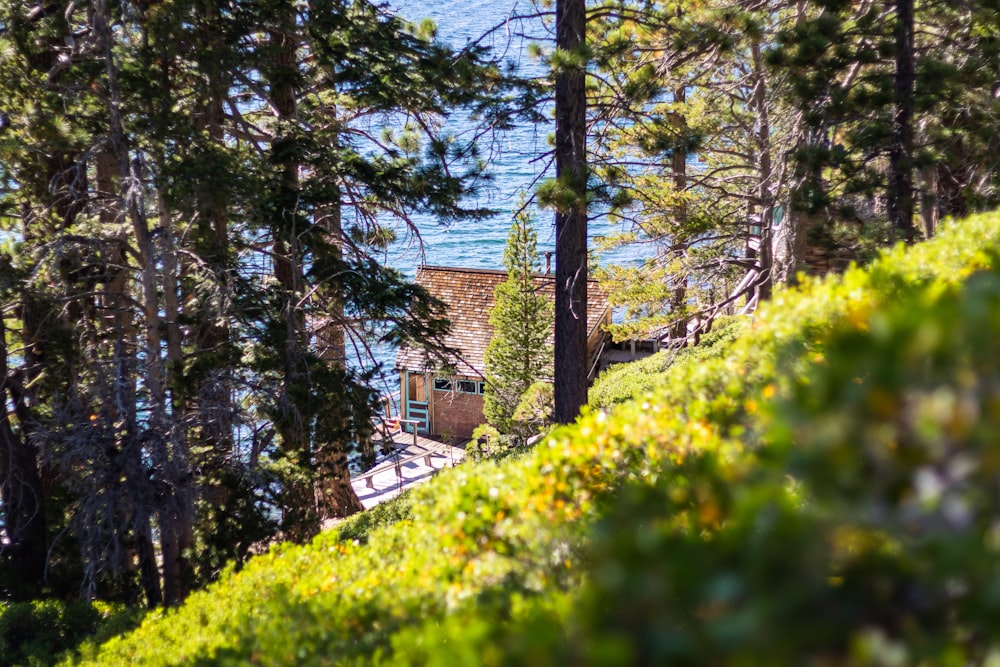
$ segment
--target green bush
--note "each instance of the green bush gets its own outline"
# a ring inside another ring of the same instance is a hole
[[[12,603],[0,608],[0,664],[38,666],[55,664],[62,654],[73,649],[86,639],[106,639],[111,636],[125,632],[136,625],[140,617],[138,611],[128,609],[121,605],[110,605],[105,603],[80,601],[39,600],[34,602]]]
[[[677,363],[695,363],[707,360],[723,354],[742,332],[746,317],[724,316],[716,319],[710,331],[702,336],[698,345],[676,349],[663,350],[645,358],[632,362],[612,365],[600,374],[589,392],[589,404],[596,407],[608,408],[650,392],[670,382],[670,368]]]
[[[410,494],[407,509],[357,533],[330,531],[305,547],[279,546],[191,599],[180,610],[152,616],[136,631],[87,654],[95,664],[452,664],[889,665],[996,665],[1000,654],[995,618],[1000,610],[998,472],[1000,461],[1000,261],[1000,217],[993,214],[954,224],[936,240],[910,249],[895,248],[871,266],[775,295],[734,342],[674,362],[656,389],[609,411],[591,410],[573,426],[556,429],[521,458],[448,470]]]
[[[778,352],[777,374],[791,385],[762,409],[759,449],[735,459],[704,450],[647,481],[630,485],[619,494],[613,513],[594,530],[587,587],[565,623],[571,631],[565,642],[550,647],[549,659],[608,664],[732,665],[954,665],[995,664],[1000,657],[1000,573],[996,570],[1000,548],[1000,447],[1000,262],[993,256],[989,270],[962,277],[962,282],[916,281],[866,295],[864,313],[851,308],[810,343],[808,371],[802,372],[802,340],[789,339]],[[589,659],[614,646],[610,660]]]
[[[350,518],[338,527],[338,534],[341,541],[356,541],[360,543],[366,543],[371,533],[380,527],[411,518],[412,500],[408,489],[396,497],[375,506]]]

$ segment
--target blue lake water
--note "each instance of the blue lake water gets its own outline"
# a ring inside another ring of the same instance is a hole
[[[499,212],[489,220],[443,226],[430,217],[418,217],[417,221],[423,242],[424,258],[411,243],[402,243],[390,257],[390,263],[411,275],[423,258],[427,264],[483,268],[502,268],[502,254],[513,211],[518,206],[520,193],[530,189],[537,178],[554,175],[547,169],[548,137],[555,127],[550,124],[538,127],[524,126],[505,133],[491,148],[491,170],[496,181],[474,202]],[[521,0],[394,0],[390,3],[403,17],[416,22],[428,17],[437,24],[439,38],[455,46],[461,46],[500,25],[484,42],[518,64],[522,72],[530,76],[543,76],[545,67],[527,55],[526,50],[531,37],[537,42],[549,36],[546,26],[536,19],[528,23],[509,21],[513,15],[537,11],[531,3]],[[536,227],[539,237],[539,251],[554,250],[554,220],[551,212],[542,211],[537,214]],[[591,220],[589,234],[592,238],[617,232],[621,229],[603,218]],[[604,257],[600,261],[624,261],[635,254],[633,250]]]

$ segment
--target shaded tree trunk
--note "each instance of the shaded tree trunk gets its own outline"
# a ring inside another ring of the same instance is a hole
[[[10,568],[4,582],[13,598],[26,600],[36,597],[44,582],[47,553],[47,525],[45,516],[44,495],[35,449],[12,429],[7,409],[0,413],[0,497],[5,536],[9,543],[0,546]],[[8,368],[8,356],[5,326],[0,318],[0,377],[9,387]],[[4,398],[20,403],[20,397],[4,394]]]
[[[304,540],[316,534],[319,528],[313,488],[312,459],[307,418],[300,405],[308,378],[305,362],[304,324],[297,306],[299,295],[298,237],[299,201],[299,165],[295,155],[295,138],[291,127],[296,115],[296,85],[297,77],[295,8],[290,2],[282,1],[276,9],[276,26],[270,35],[274,55],[274,66],[269,75],[271,97],[278,119],[278,131],[271,148],[280,169],[276,194],[275,218],[272,222],[274,274],[282,290],[280,315],[284,331],[283,372],[277,429],[281,436],[283,448],[297,466],[297,473],[286,480],[284,528],[292,539]]]
[[[751,103],[757,117],[755,138],[757,185],[756,199],[760,209],[760,237],[759,254],[757,264],[761,272],[756,285],[758,302],[770,298],[773,282],[772,224],[774,216],[775,200],[773,190],[771,131],[770,111],[764,60],[760,42],[754,41],[751,48],[753,70],[755,75]]]
[[[314,431],[315,421],[324,419],[323,410],[347,420],[346,396],[344,406],[308,405],[316,388],[309,369],[310,355],[306,322],[302,311],[303,285],[301,258],[303,250],[299,236],[306,233],[308,222],[298,200],[301,188],[300,165],[293,145],[297,140],[290,132],[298,110],[299,79],[297,45],[299,36],[294,3],[282,3],[271,39],[275,45],[276,60],[271,79],[271,89],[275,108],[287,134],[276,139],[272,149],[279,155],[283,169],[278,200],[284,204],[280,208],[275,237],[275,274],[282,287],[285,333],[284,387],[282,437],[289,451],[296,453],[301,474],[290,486],[288,498],[289,534],[301,540],[317,533],[324,518],[346,516],[364,509],[351,485],[346,450],[346,443]],[[320,332],[320,359],[340,368],[344,367],[343,298],[341,294],[329,294],[332,298],[331,325]],[[326,230],[325,239],[338,253],[341,234],[339,200],[326,207],[317,207],[322,219],[313,222]],[[338,429],[344,434],[350,429]]]
[[[233,342],[229,323],[232,316],[232,282],[229,263],[229,212],[230,194],[223,174],[228,166],[221,164],[217,152],[227,141],[224,106],[227,96],[226,76],[217,68],[211,67],[206,73],[207,82],[196,105],[196,119],[207,140],[208,147],[202,154],[208,168],[206,175],[196,183],[194,207],[195,212],[194,249],[203,265],[196,268],[187,254],[179,258],[181,313],[192,326],[187,338],[189,359],[181,359],[186,395],[174,399],[182,407],[185,436],[192,459],[191,465],[202,470],[198,485],[187,494],[185,507],[193,522],[185,522],[181,536],[182,550],[194,545],[194,522],[198,517],[191,505],[199,498],[221,512],[231,498],[232,483],[228,474],[234,452],[234,416],[237,410],[233,400],[234,368],[238,353]],[[199,40],[210,53],[223,53],[227,47],[222,32],[217,28],[221,18],[219,3],[203,2],[200,11]],[[189,282],[198,270],[211,282],[209,298],[204,298],[205,285],[193,285]]]
[[[148,391],[149,417],[142,440],[147,441],[146,449],[131,444],[132,455],[149,459],[135,462],[131,469],[140,471],[148,467],[155,471],[158,483],[152,491],[152,507],[141,499],[135,502],[133,524],[139,546],[140,568],[149,605],[177,602],[180,590],[178,567],[179,550],[176,539],[176,523],[169,481],[173,478],[168,450],[165,379],[161,351],[161,322],[158,289],[156,278],[156,251],[142,203],[142,165],[138,158],[132,159],[127,143],[120,105],[121,99],[117,64],[112,47],[113,36],[109,11],[105,0],[96,0],[94,7],[95,28],[104,60],[108,94],[107,104],[108,126],[107,148],[116,158],[117,176],[124,208],[121,214],[130,224],[138,249],[142,309],[144,317],[144,383]],[[160,568],[155,561],[156,555],[146,537],[151,536],[150,519],[155,506],[158,510],[160,541]],[[140,427],[136,420],[129,423],[132,439],[138,441]],[[126,480],[137,489],[145,487],[149,479]],[[162,568],[163,586],[161,590],[158,575],[155,579],[151,572]]]
[[[585,67],[565,64],[555,73],[555,110],[556,117],[555,150],[556,175],[561,187],[569,191],[572,204],[557,210],[555,217],[556,241],[555,350],[554,373],[554,418],[557,423],[569,423],[575,420],[581,408],[587,401],[587,205],[586,114]],[[556,0],[556,48],[570,55],[571,60],[582,57],[586,25],[586,8],[584,0]]]
[[[283,292],[282,314],[285,331],[284,372],[280,431],[285,448],[297,461],[299,474],[288,482],[285,527],[291,537],[301,540],[307,539],[319,531],[321,521],[330,516],[346,516],[363,508],[351,486],[344,442],[318,442],[319,435],[311,431],[317,413],[325,409],[338,410],[344,406],[329,407],[308,405],[313,388],[308,366],[309,358],[306,324],[301,308],[302,288],[300,234],[305,233],[306,222],[300,209],[300,165],[296,156],[291,125],[297,114],[297,29],[294,5],[283,3],[272,35],[276,56],[270,82],[273,102],[285,134],[278,137],[272,148],[278,156],[282,171],[277,195],[279,219],[275,219],[274,250],[275,273]],[[332,355],[343,358],[343,333],[333,333]],[[339,211],[327,223],[334,225],[328,232],[339,235]],[[343,302],[335,296],[336,305]]]
[[[678,140],[673,149],[672,164],[674,187],[679,196],[682,197],[687,187],[687,153],[685,149],[687,126],[686,118],[681,114],[675,114]],[[687,275],[682,274],[673,278],[674,284],[671,297],[671,312],[676,313],[684,307],[687,296]],[[679,318],[673,322],[670,333],[671,339],[675,341],[685,340],[687,335],[687,318]],[[675,210],[677,228],[684,226],[687,216],[687,207],[682,198]],[[681,255],[686,249],[688,243],[675,239],[670,249],[671,255]],[[674,102],[683,104],[686,100],[686,90],[683,85],[674,90]]]
[[[791,175],[790,198],[781,225],[772,239],[772,284],[792,285],[796,283],[798,271],[804,268],[809,230],[823,224],[821,218],[806,200],[805,192],[822,183],[822,174],[818,167],[800,167]],[[800,113],[794,122],[790,134],[792,138],[790,144],[794,146],[794,152],[798,153],[809,146],[817,146],[825,143],[825,129],[807,128],[804,115]],[[808,20],[808,5],[804,0],[799,0],[796,4],[795,24],[799,27]]]
[[[348,444],[339,439],[323,443],[317,442],[316,461],[318,475],[316,485],[316,498],[320,519],[339,518],[363,511],[364,507],[351,484],[349,465],[346,452]],[[339,280],[333,278],[332,283],[334,291],[323,306],[329,317],[327,322],[317,333],[319,357],[335,368],[344,369],[347,364],[344,323],[344,296],[337,287]],[[339,192],[337,188],[336,201],[322,208],[319,214],[321,218],[315,222],[322,227],[333,252],[338,260],[342,259],[342,225]],[[362,444],[364,458],[374,464],[374,451],[372,447],[370,430],[359,424],[357,430],[357,435]],[[344,424],[339,432],[346,433],[351,430]],[[326,409],[336,410],[336,406],[326,406]],[[322,433],[316,433],[317,441],[322,437]]]
[[[921,172],[921,193],[920,210],[924,233],[926,238],[930,238],[935,235],[939,220],[939,209],[937,193],[938,189],[937,172],[933,167],[925,167]]]
[[[895,21],[894,30],[895,52],[894,96],[887,198],[887,209],[889,220],[898,237],[910,244],[916,240],[916,230],[913,223],[914,212],[912,166],[915,71],[914,36],[914,0],[895,0]]]

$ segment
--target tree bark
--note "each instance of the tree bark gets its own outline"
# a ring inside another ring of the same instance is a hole
[[[279,161],[281,171],[276,196],[278,203],[277,218],[272,222],[274,274],[282,291],[281,314],[285,331],[280,409],[281,415],[277,426],[284,448],[298,465],[299,472],[287,480],[288,487],[285,491],[285,507],[284,528],[291,539],[304,540],[316,534],[319,529],[313,486],[312,455],[306,418],[297,401],[308,375],[304,367],[304,326],[297,307],[299,286],[297,256],[299,169],[291,144],[295,141],[289,128],[296,115],[296,30],[294,5],[284,0],[277,8],[275,29],[269,34],[275,56],[269,82],[271,98],[278,118],[278,131],[272,145]]]
[[[916,229],[913,223],[914,212],[912,166],[915,71],[914,36],[914,0],[894,0],[896,17],[894,30],[895,48],[894,97],[887,199],[887,209],[889,220],[898,237],[908,243],[916,241]]]
[[[174,402],[183,406],[183,419],[192,459],[191,465],[202,470],[198,486],[186,495],[186,510],[194,522],[198,514],[189,505],[199,498],[210,504],[225,506],[231,491],[223,481],[234,451],[234,416],[236,412],[232,388],[235,384],[233,356],[234,348],[229,322],[232,316],[232,282],[229,270],[229,210],[230,194],[216,174],[198,181],[193,204],[196,212],[195,247],[214,292],[206,302],[198,293],[186,292],[183,281],[178,285],[181,292],[181,311],[188,321],[194,323],[188,338],[190,360],[185,366],[187,394]],[[226,144],[224,105],[227,97],[226,76],[211,68],[206,74],[207,80],[197,104],[196,118],[213,150]],[[209,52],[223,52],[227,47],[217,25],[221,17],[219,3],[203,2],[198,37]],[[186,521],[181,538],[182,550],[194,544],[194,526]],[[177,263],[182,277],[200,269],[184,254]]]
[[[317,477],[316,486],[316,498],[320,520],[345,517],[365,509],[351,484],[349,466],[346,453],[347,443],[338,440],[322,443],[318,441],[321,434],[317,433],[316,454]],[[339,281],[332,280],[333,290],[324,306],[330,318],[316,334],[319,357],[332,366],[343,369],[347,362],[345,342],[343,293],[338,289]],[[321,210],[321,219],[316,221],[326,231],[327,239],[338,259],[342,258],[342,223],[338,188],[336,194],[337,200]],[[369,433],[359,425],[357,436],[361,442],[364,459],[374,464],[374,451]],[[336,410],[336,405],[325,408]],[[341,432],[349,430],[344,427]]]
[[[675,112],[674,117],[677,130],[678,140],[673,150],[672,165],[674,186],[679,198],[683,197],[687,184],[687,154],[683,144],[686,140],[687,124],[685,116]],[[687,275],[672,276],[673,287],[671,295],[671,313],[675,315],[679,311],[684,308],[687,297]],[[676,318],[671,326],[670,335],[672,341],[685,341],[687,334],[687,318]],[[686,224],[687,208],[684,200],[680,198],[675,210],[676,228],[681,229]],[[675,238],[671,245],[671,254],[677,256],[683,254],[687,248],[686,240]],[[683,85],[674,89],[674,102],[683,104],[686,100],[686,90]]]
[[[755,141],[757,157],[757,188],[756,197],[760,210],[760,237],[759,254],[757,262],[760,272],[756,287],[758,303],[770,298],[772,289],[773,252],[772,247],[772,226],[774,215],[775,200],[772,188],[772,157],[770,115],[766,76],[762,49],[759,41],[754,41],[751,48],[754,77],[754,88],[752,94],[752,102],[757,118]]]
[[[149,462],[140,462],[135,469],[151,468],[159,479],[158,488],[154,492],[153,507],[159,510],[160,556],[163,581],[162,590],[151,575],[157,564],[146,561],[155,556],[143,542],[152,509],[141,501],[136,503],[134,525],[140,545],[140,556],[144,587],[151,605],[161,601],[169,603],[177,602],[180,589],[178,567],[179,550],[176,538],[176,525],[170,481],[173,477],[167,445],[168,441],[163,359],[161,355],[161,318],[156,276],[156,252],[142,203],[142,166],[138,159],[132,159],[126,138],[122,114],[118,70],[112,46],[113,36],[109,12],[105,0],[96,0],[94,4],[95,31],[98,35],[106,70],[108,95],[107,105],[109,128],[107,147],[117,160],[117,175],[124,207],[123,216],[129,221],[138,249],[142,306],[144,317],[144,382],[148,392],[149,418],[144,439],[148,442],[148,449],[140,454]],[[131,423],[131,439],[139,438],[138,423]],[[139,488],[148,480],[131,480]]]
[[[937,170],[932,167],[925,167],[921,174],[921,199],[920,208],[924,234],[929,239],[935,235],[939,221],[939,209],[937,193],[938,189],[937,176]]]
[[[555,150],[556,175],[561,187],[571,191],[573,203],[557,211],[555,217],[556,240],[555,350],[554,373],[554,418],[557,423],[569,423],[575,420],[581,408],[587,401],[587,204],[586,113],[585,68],[576,63],[585,44],[586,8],[584,0],[556,0],[556,47],[571,58],[575,64],[563,64],[557,72],[555,82],[555,113],[556,117]]]
[[[274,238],[275,274],[284,293],[283,314],[286,332],[284,370],[283,422],[280,431],[287,450],[296,454],[302,475],[287,489],[286,528],[290,537],[301,540],[307,539],[319,531],[321,520],[330,516],[345,516],[363,508],[352,487],[343,443],[327,443],[321,448],[310,428],[311,415],[324,408],[299,404],[311,391],[311,379],[308,371],[306,326],[300,306],[302,284],[300,258],[298,193],[300,189],[300,166],[289,144],[296,138],[279,134],[275,141],[284,156],[279,196],[283,205]],[[270,82],[273,103],[286,132],[297,113],[297,82],[298,74],[297,47],[298,31],[293,3],[283,3],[271,38],[276,47],[276,59]],[[342,340],[335,347],[343,348]]]
[[[791,285],[796,283],[798,272],[805,269],[805,259],[809,230],[822,224],[822,219],[813,210],[807,210],[802,199],[803,191],[822,182],[823,176],[818,166],[791,173],[790,196],[782,222],[772,240],[772,283]],[[799,152],[809,146],[825,144],[825,129],[807,129],[804,115],[799,113],[793,122],[789,132],[789,144],[795,147],[793,152]],[[797,0],[795,22],[800,27],[808,18],[808,4],[803,0]]]
[[[0,543],[0,548],[10,567],[7,584],[12,598],[28,600],[36,597],[44,582],[47,554],[47,526],[44,509],[44,492],[35,449],[12,429],[7,409],[0,412],[0,504],[4,521],[3,533],[7,540],[6,544]],[[8,355],[5,326],[0,318],[0,381],[8,382]],[[8,396],[6,391],[3,398],[19,402],[20,396]]]

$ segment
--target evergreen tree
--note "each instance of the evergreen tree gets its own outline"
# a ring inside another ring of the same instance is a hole
[[[0,416],[0,510],[6,523],[0,546],[5,589],[27,597],[46,587],[52,592],[172,604],[281,528],[286,536],[305,539],[328,516],[352,511],[346,452],[367,430],[376,399],[369,377],[343,364],[344,336],[363,344],[375,337],[431,346],[447,324],[440,303],[376,259],[390,235],[378,222],[427,211],[452,221],[486,214],[459,204],[484,174],[475,148],[443,132],[445,116],[457,107],[477,114],[484,124],[500,128],[510,122],[504,97],[510,80],[478,45],[455,52],[375,5],[359,0],[134,3],[0,0],[0,206],[4,228],[16,237],[0,258],[0,290],[6,335],[0,348],[5,411]]]
[[[814,239],[830,240],[838,225],[887,223],[888,231],[879,241],[916,239],[915,217],[922,221],[924,235],[931,235],[940,217],[962,215],[996,205],[1000,198],[996,124],[1000,121],[995,98],[998,81],[998,27],[996,3],[977,1],[958,3],[933,2],[853,3],[824,0],[800,7],[797,18],[780,33],[768,59],[790,79],[789,101],[801,110],[804,130],[794,154],[793,215],[811,219],[803,228]]]
[[[866,258],[874,246],[896,239],[913,240],[918,232],[912,221],[918,213],[928,236],[943,215],[961,215],[999,202],[996,87],[998,47],[996,9],[983,2],[954,4],[934,2],[867,3],[717,2],[629,2],[603,4],[591,26],[596,73],[589,88],[591,115],[590,158],[612,214],[631,224],[631,231],[613,242],[654,241],[658,252],[643,265],[596,269],[616,304],[628,306],[632,318],[611,328],[617,337],[666,336],[684,342],[687,326],[708,323],[715,312],[768,297],[771,284],[791,283],[805,266],[807,245],[839,257]],[[683,168],[687,155],[698,155],[697,164]]]
[[[592,122],[591,158],[612,216],[629,226],[625,234],[603,240],[606,245],[655,244],[656,252],[642,265],[599,267],[594,273],[609,290],[613,304],[627,306],[627,320],[610,328],[617,339],[656,337],[671,345],[685,344],[691,331],[708,325],[717,312],[766,298],[774,278],[772,225],[787,202],[788,158],[796,117],[782,98],[784,83],[765,62],[767,46],[790,13],[783,4],[707,2],[629,3],[616,7],[591,24],[597,72],[590,87]],[[688,166],[688,157],[696,155],[698,163]]]
[[[515,414],[525,394],[532,385],[540,381],[552,381],[553,349],[550,343],[552,328],[553,304],[540,290],[533,276],[538,269],[537,236],[529,213],[523,208],[516,216],[509,233],[504,255],[504,264],[508,274],[507,280],[495,288],[495,303],[488,317],[494,331],[484,356],[487,383],[484,401],[484,416],[500,433],[512,435],[523,440],[533,428],[524,420],[519,420]]]

